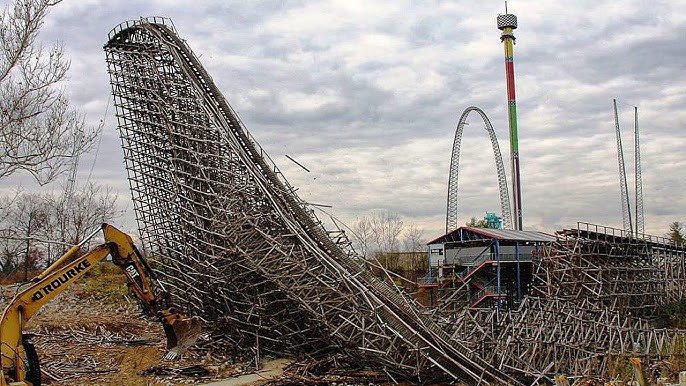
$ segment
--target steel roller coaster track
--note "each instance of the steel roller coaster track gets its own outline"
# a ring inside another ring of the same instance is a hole
[[[446,233],[458,228],[460,225],[458,221],[458,189],[459,167],[460,153],[463,131],[467,118],[471,112],[475,112],[479,114],[483,120],[484,124],[484,128],[488,133],[492,146],[498,180],[499,194],[501,206],[501,213],[504,229],[512,229],[511,218],[510,200],[507,185],[507,181],[503,162],[496,135],[493,126],[483,110],[475,106],[471,106],[464,110],[458,122],[456,130],[452,150],[448,186],[447,204],[446,227]]]

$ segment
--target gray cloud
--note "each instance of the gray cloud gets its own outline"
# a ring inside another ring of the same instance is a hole
[[[71,82],[66,86],[75,104],[81,106],[89,121],[95,124],[104,117],[110,93],[102,49],[110,29],[122,21],[150,15],[169,16],[250,130],[280,166],[306,201],[334,205],[330,211],[348,222],[375,209],[389,209],[426,229],[428,239],[443,231],[449,159],[456,122],[464,108],[473,104],[485,110],[495,127],[507,165],[509,156],[503,54],[495,19],[503,4],[466,1],[397,2],[393,1],[248,2],[124,1],[88,0],[62,3],[50,15],[41,39],[64,41],[72,60]],[[642,128],[643,170],[647,231],[662,235],[671,221],[686,221],[686,204],[681,187],[684,177],[686,74],[683,38],[686,31],[686,11],[667,1],[653,2],[648,10],[642,1],[613,2],[608,0],[572,2],[522,0],[509,2],[510,11],[519,17],[515,58],[523,184],[524,220],[526,228],[550,231],[585,221],[621,227],[612,98],[619,98],[628,166],[633,162],[631,105],[638,105]],[[480,121],[471,119],[463,140],[460,186],[460,211],[463,222],[488,210],[500,212],[492,151]],[[104,135],[91,178],[115,186],[123,197],[128,196],[113,110],[110,106]],[[308,174],[283,156],[288,153],[313,171]],[[83,162],[80,178],[86,179],[93,156]]]

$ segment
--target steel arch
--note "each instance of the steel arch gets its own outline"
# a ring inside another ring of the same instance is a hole
[[[476,111],[482,118],[492,144],[497,172],[503,226],[506,229],[511,229],[511,215],[510,202],[505,171],[501,153],[494,130],[490,121],[483,110],[474,106],[470,106],[464,110],[460,118],[456,129],[452,152],[450,167],[448,186],[446,223],[446,233],[451,231],[457,228],[458,200],[457,201],[458,187],[458,178],[460,151],[463,130],[467,117],[472,111]]]

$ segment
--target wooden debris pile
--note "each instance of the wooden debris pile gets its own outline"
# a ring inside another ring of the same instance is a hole
[[[270,386],[303,385],[326,385],[341,384],[339,385],[378,384],[389,382],[388,374],[382,371],[362,368],[360,364],[355,362],[348,357],[341,355],[334,355],[325,358],[317,359],[310,358],[301,360],[293,363],[284,369],[283,375],[278,379],[266,383]]]
[[[165,362],[161,359],[166,352],[166,341],[160,324],[143,316],[134,303],[110,304],[94,298],[81,298],[73,294],[78,291],[68,290],[46,306],[29,324],[29,332],[35,335],[32,340],[36,346],[44,379],[49,380],[51,386],[66,386],[78,382],[92,386],[151,385],[157,386],[196,383],[200,380],[209,382],[242,373],[249,365],[234,351],[230,352],[228,343],[202,340],[177,361]],[[217,350],[219,343],[224,350]]]

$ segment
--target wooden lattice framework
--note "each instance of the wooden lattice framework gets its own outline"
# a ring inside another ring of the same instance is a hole
[[[315,215],[297,195],[239,119],[185,42],[178,37],[169,21],[159,18],[123,23],[111,31],[105,50],[136,215],[145,251],[160,258],[161,281],[181,305],[207,322],[213,333],[232,336],[237,342],[277,354],[304,355],[340,351],[387,371],[389,375],[423,379],[441,378],[512,383],[511,379],[458,344],[449,342],[450,336],[425,315],[420,306],[392,286],[374,276],[349,249],[349,241],[339,232],[329,233]]]
[[[686,331],[661,328],[656,328],[656,317],[665,304],[683,299],[686,282],[686,249],[663,238],[646,236],[633,237],[622,230],[579,222],[577,228],[560,231],[558,240],[535,255],[532,294],[515,310],[464,310],[453,316],[453,339],[469,348],[502,371],[538,379],[545,379],[552,383],[556,374],[605,379],[614,361],[623,356],[641,357],[647,362],[686,354]]]

